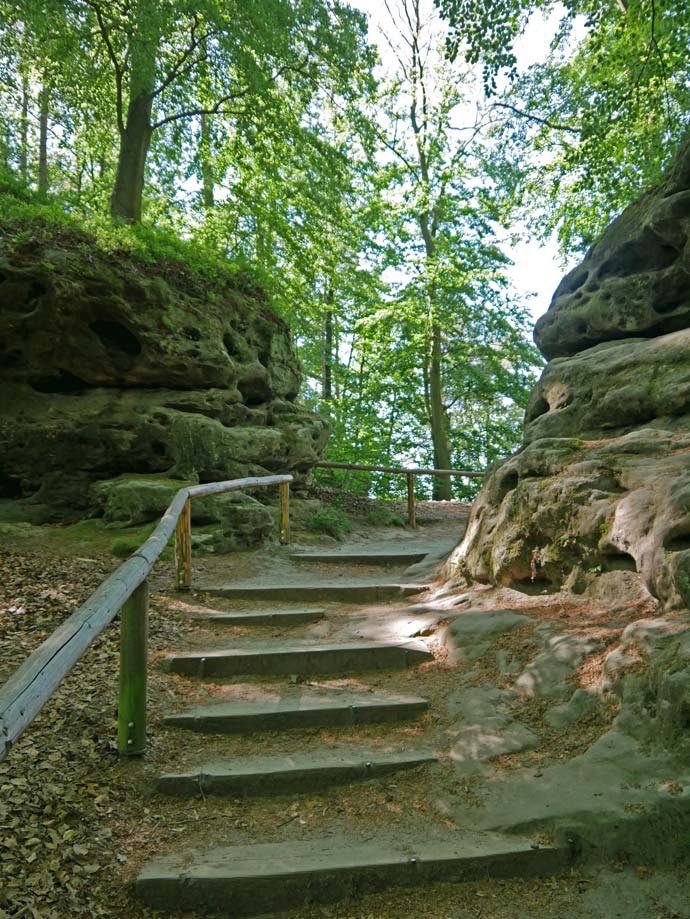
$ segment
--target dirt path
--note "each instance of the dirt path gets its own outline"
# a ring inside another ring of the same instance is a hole
[[[249,845],[258,841],[298,843],[315,836],[349,834],[356,839],[375,833],[387,839],[445,838],[472,825],[488,826],[512,787],[538,811],[551,801],[523,784],[527,775],[562,769],[593,747],[615,718],[615,709],[597,708],[563,727],[554,726],[545,717],[592,678],[602,652],[641,611],[632,610],[608,617],[584,603],[569,608],[556,600],[509,597],[517,621],[495,618],[507,604],[503,595],[433,594],[381,604],[326,604],[326,619],[290,630],[290,640],[331,641],[405,639],[422,640],[435,657],[415,669],[314,678],[291,674],[269,684],[283,692],[331,691],[413,693],[430,700],[427,714],[405,723],[232,736],[200,735],[164,727],[161,718],[194,702],[202,704],[229,698],[252,699],[268,689],[263,678],[206,683],[164,672],[157,665],[171,652],[246,642],[255,632],[246,628],[223,629],[189,619],[189,605],[231,610],[253,606],[196,593],[183,599],[166,593],[173,576],[168,562],[157,567],[151,622],[150,745],[145,760],[119,761],[114,750],[114,705],[117,693],[117,629],[110,629],[70,676],[0,769],[0,917],[147,917],[153,914],[133,895],[133,880],[150,857],[182,846]],[[394,889],[349,902],[305,907],[279,914],[285,919],[402,919],[577,919],[622,916],[644,919],[688,919],[690,912],[685,871],[661,871],[634,857],[632,865],[618,859],[601,867],[575,867],[549,878],[439,885],[420,890]],[[154,793],[151,782],[159,773],[194,765],[202,759],[336,749],[357,744],[384,752],[393,749],[432,750],[440,759],[434,767],[398,773],[381,780],[267,798],[200,798],[182,800]],[[41,553],[6,554],[1,557],[0,664],[6,675],[115,565],[104,555],[52,560]],[[195,564],[195,583],[288,576],[292,563],[271,551],[204,560]],[[550,671],[554,655],[531,667],[562,633],[569,637],[573,654],[562,671]],[[514,691],[520,677],[542,673],[554,682],[553,697]],[[630,777],[630,797],[617,803],[621,813],[635,814],[635,779]],[[432,531],[441,543],[458,532],[447,520]],[[334,576],[329,565],[309,565],[309,578]],[[262,629],[265,640],[286,639],[284,629]],[[596,778],[606,788],[621,777],[605,771]],[[662,778],[677,779],[667,763],[658,763]],[[359,534],[347,546],[360,547],[374,537]],[[345,569],[338,577],[363,577],[362,571]],[[496,628],[487,632],[478,627],[491,619]],[[382,572],[371,567],[364,576],[375,578]],[[472,619],[473,607],[490,615]],[[484,725],[480,743],[473,725]]]

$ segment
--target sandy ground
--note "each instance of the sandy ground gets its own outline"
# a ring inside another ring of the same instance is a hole
[[[164,673],[157,664],[171,650],[251,640],[256,630],[207,628],[187,618],[189,604],[237,609],[238,604],[210,599],[200,591],[182,597],[167,592],[172,580],[171,563],[160,563],[152,584],[149,749],[145,758],[128,761],[117,758],[114,746],[117,688],[117,627],[107,630],[64,683],[0,768],[0,917],[50,919],[153,916],[133,895],[133,881],[144,860],[179,846],[289,841],[345,832],[353,838],[429,838],[463,831],[456,815],[481,808],[483,775],[459,777],[448,757],[449,738],[455,724],[447,699],[459,686],[459,669],[433,631],[424,637],[436,658],[413,671],[355,675],[340,679],[221,682],[205,684]],[[619,859],[598,868],[575,868],[551,878],[437,886],[421,890],[392,890],[350,903],[308,907],[280,914],[285,919],[586,919],[690,919],[690,886],[683,866],[660,869]],[[266,799],[170,799],[155,793],[150,782],[157,774],[210,758],[359,745],[376,749],[432,749],[441,757],[437,766],[390,776],[375,782]],[[196,702],[279,693],[325,690],[344,688],[421,694],[431,701],[429,713],[416,722],[394,725],[259,734],[246,737],[207,737],[162,727],[161,716]],[[117,564],[100,551],[60,557],[53,548],[47,553],[37,544],[33,549],[0,554],[0,678],[4,677],[65,618]],[[409,635],[424,626],[409,600],[368,608],[327,605],[326,621],[290,629],[291,638],[341,638],[359,633]],[[195,562],[195,585],[222,579],[286,576],[292,566],[276,548]],[[571,736],[545,728],[539,704],[530,703],[521,714],[540,739],[539,749],[514,758],[518,761],[539,755],[541,763],[575,755],[607,727],[605,715]],[[412,542],[415,537],[395,529],[377,533],[363,526],[349,540],[354,548],[379,540]],[[573,628],[584,628],[583,612],[534,606],[534,599],[524,598],[526,615],[572,619]],[[463,521],[446,517],[423,528],[424,539],[457,537]],[[500,675],[480,660],[472,673],[464,673],[465,688],[500,681]],[[501,642],[529,643],[529,635],[515,633],[491,646],[494,655]],[[331,567],[309,567],[311,577],[333,576]],[[285,638],[284,630],[262,628],[261,638]],[[509,770],[517,765],[508,756],[491,768]],[[381,568],[365,574],[380,577]]]

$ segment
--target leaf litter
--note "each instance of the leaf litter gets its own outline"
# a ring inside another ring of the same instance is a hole
[[[115,748],[118,665],[118,631],[116,622],[96,641],[0,767],[0,919],[99,919],[104,916],[137,919],[154,916],[133,896],[133,881],[144,860],[181,842],[205,840],[215,825],[230,844],[305,838],[347,826],[404,832],[416,813],[432,831],[457,828],[420,791],[414,771],[376,784],[268,799],[163,799],[152,794],[150,782],[157,773],[190,759],[185,732],[162,732],[156,722],[161,713],[189,702],[195,684],[163,674],[153,665],[149,673],[150,726],[149,751],[145,760],[120,760]],[[328,906],[312,905],[280,915],[285,919],[499,919],[561,919],[577,915],[571,905],[596,882],[584,868],[543,879],[490,881],[461,885],[441,884],[425,890],[396,889]],[[118,564],[108,555],[72,558],[36,552],[0,552],[0,674],[2,680],[85,599]],[[444,725],[432,706],[432,714],[420,724],[361,728],[345,737],[339,730],[292,733],[288,741],[280,734],[244,738],[205,738],[204,752],[243,755],[353,743],[381,746],[414,743],[421,731],[442,734]],[[167,649],[187,645],[193,628],[166,598],[155,592],[171,584],[171,565],[162,562],[153,573],[150,642],[153,657]],[[414,675],[415,691],[441,698],[452,685],[453,671],[442,662],[424,666]],[[447,788],[470,799],[478,793],[473,781],[455,782],[447,763],[440,766]],[[639,882],[644,884],[650,870],[638,867]],[[660,909],[654,919],[669,919],[673,914]],[[384,687],[392,676],[383,674],[375,682]]]

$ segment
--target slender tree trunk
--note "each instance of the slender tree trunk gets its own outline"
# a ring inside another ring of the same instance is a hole
[[[28,131],[29,123],[28,119],[29,101],[29,84],[27,75],[23,73],[22,77],[21,100],[20,133],[19,167],[22,180],[28,184]]]
[[[205,114],[200,115],[201,123],[200,152],[200,161],[202,185],[202,201],[204,209],[207,213],[214,207],[214,179],[213,170],[210,157],[211,150],[209,116]]]
[[[433,318],[431,330],[431,357],[429,377],[429,389],[431,408],[431,428],[434,456],[434,469],[449,469],[451,465],[451,454],[448,433],[448,421],[447,412],[443,403],[442,359],[441,344],[441,329],[438,323]],[[451,500],[451,482],[450,477],[435,476],[433,484],[433,500]]]
[[[428,376],[428,403],[430,411],[430,426],[434,457],[434,469],[449,469],[451,464],[448,415],[443,400],[444,393],[442,365],[442,330],[438,317],[434,274],[436,270],[435,258],[436,254],[436,239],[431,225],[429,211],[423,211],[419,218],[420,227],[425,244],[426,260],[426,278],[429,313],[428,350],[430,356]],[[451,478],[438,476],[433,479],[433,500],[451,500]]]
[[[332,287],[329,286],[326,296],[327,309],[326,307],[323,341],[322,382],[322,398],[325,403],[329,403],[333,398],[332,379],[333,351],[334,337],[334,314],[333,309],[334,295]]]
[[[150,145],[152,131],[150,119],[152,99],[150,95],[141,95],[129,104],[125,129],[121,136],[115,183],[111,200],[111,216],[134,224],[141,220],[142,205],[145,177],[146,159]]]
[[[424,55],[419,46],[419,37],[423,26],[419,0],[411,0],[404,8],[410,27],[411,66],[409,76],[411,94],[410,121],[415,140],[421,185],[425,206],[417,216],[425,250],[425,276],[428,311],[428,335],[424,358],[424,395],[429,419],[434,458],[434,469],[449,469],[451,461],[448,416],[443,399],[442,344],[442,331],[438,316],[435,284],[438,217],[432,202],[430,167],[429,107],[425,81],[425,68]],[[438,500],[451,500],[451,482],[449,477],[433,477],[433,499]]]
[[[161,23],[157,0],[138,0],[135,13],[136,31],[131,43],[131,63],[128,106],[126,117],[120,131],[120,144],[115,182],[111,199],[111,216],[132,224],[140,221],[145,178],[146,160],[152,137],[151,113],[155,89],[156,65],[160,41]]]
[[[50,85],[44,82],[40,93],[39,102],[39,149],[38,172],[38,195],[44,197],[47,195],[49,187],[48,166],[48,129],[50,96],[51,90]]]

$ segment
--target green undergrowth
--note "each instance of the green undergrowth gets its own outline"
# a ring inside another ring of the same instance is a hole
[[[368,511],[366,521],[373,526],[394,526],[404,528],[406,525],[402,517],[398,514],[384,507],[375,507]]]
[[[327,535],[340,541],[344,535],[352,532],[353,526],[349,518],[341,509],[333,508],[324,508],[311,514],[307,519],[306,524],[307,529],[313,532]]]
[[[214,297],[214,287],[220,292],[228,286],[259,299],[265,299],[257,272],[248,264],[228,261],[220,252],[192,237],[182,238],[174,229],[144,222],[136,225],[119,223],[100,213],[76,214],[69,204],[56,198],[43,200],[0,170],[0,237],[10,243],[13,249],[31,248],[33,241],[48,235],[56,253],[61,248],[91,252],[95,246],[104,256],[117,260],[132,260],[145,267],[148,274],[172,275],[174,280],[184,281],[187,274],[192,276],[196,286],[203,288],[205,296]]]
[[[66,554],[92,553],[111,554],[119,558],[127,558],[153,533],[156,523],[130,528],[117,528],[105,525],[101,519],[87,519],[68,525],[45,524],[40,526],[25,522],[0,522],[0,541],[6,546],[18,549],[41,548],[45,551],[61,555]],[[168,545],[160,558],[172,559],[172,547]]]

